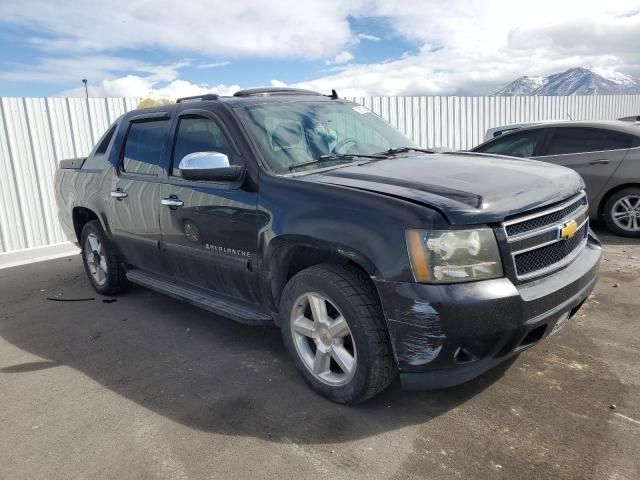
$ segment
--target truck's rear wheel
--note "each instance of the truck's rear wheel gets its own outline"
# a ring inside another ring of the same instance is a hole
[[[373,285],[364,273],[353,267],[330,265],[319,265],[304,270],[292,278],[285,288],[281,301],[281,324],[284,342],[290,355],[308,383],[319,393],[332,401],[348,404],[355,404],[370,398],[385,389],[395,378],[396,370],[381,308]]]
[[[629,237],[640,237],[640,188],[634,187],[630,187],[615,193],[607,200],[603,210],[605,223],[610,231],[619,235]]]
[[[94,220],[86,223],[82,230],[81,237],[81,251],[84,267],[90,282],[95,290],[102,295],[112,295],[124,289],[127,284],[125,273],[114,247],[105,234],[98,220]]]

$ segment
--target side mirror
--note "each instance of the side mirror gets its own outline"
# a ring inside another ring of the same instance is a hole
[[[211,152],[194,152],[183,157],[179,164],[179,168],[184,179],[192,180],[229,181],[236,181],[242,178],[245,170],[243,166],[235,165],[230,165],[228,155],[218,152],[209,151]]]

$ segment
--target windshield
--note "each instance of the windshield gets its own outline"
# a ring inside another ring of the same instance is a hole
[[[331,102],[298,102],[256,105],[238,108],[237,111],[253,135],[263,156],[271,169],[278,174],[288,173],[298,165],[303,169],[317,168],[340,163],[358,161],[357,155],[369,155],[401,147],[416,147],[413,142],[378,116],[364,107],[351,103],[333,101]]]

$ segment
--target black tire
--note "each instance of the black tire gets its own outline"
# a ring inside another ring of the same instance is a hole
[[[343,404],[357,404],[377,395],[391,384],[397,375],[397,369],[393,356],[385,320],[375,287],[368,276],[356,267],[326,264],[310,267],[300,272],[289,281],[284,290],[280,304],[280,324],[285,345],[296,366],[310,386],[321,395],[335,402]],[[306,365],[297,349],[291,325],[291,316],[301,297],[311,293],[319,293],[335,306],[347,323],[350,331],[350,341],[357,352],[355,369],[345,384],[337,386],[327,384],[317,378]]]
[[[128,285],[124,268],[114,246],[104,232],[103,228],[98,220],[93,220],[86,223],[81,232],[81,254],[85,271],[90,282],[94,289],[101,295],[113,295],[124,290]],[[92,235],[99,240],[101,247],[100,253],[103,254],[106,266],[106,277],[102,283],[98,282],[91,272],[89,256],[87,252],[89,243],[88,239]]]
[[[629,187],[614,193],[607,200],[603,209],[603,215],[606,226],[613,233],[622,236],[636,238],[640,238],[640,228],[634,231],[630,229],[626,229],[617,224],[613,217],[615,207],[620,200],[626,197],[635,197],[640,199],[640,187]],[[640,203],[638,203],[635,209],[636,221],[638,226],[640,227]]]

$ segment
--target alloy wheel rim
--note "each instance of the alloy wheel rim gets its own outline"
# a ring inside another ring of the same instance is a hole
[[[316,379],[330,386],[340,386],[349,382],[355,373],[357,362],[357,354],[354,340],[347,322],[335,305],[326,296],[316,293],[306,293],[298,298],[295,302],[291,312],[290,322],[291,332],[297,353],[307,369]]]
[[[107,279],[107,266],[106,257],[104,253],[104,248],[99,238],[95,234],[91,233],[87,237],[84,251],[85,257],[89,272],[96,283],[101,286],[105,284]]]
[[[626,231],[632,232],[636,232],[640,231],[640,195],[628,195],[617,200],[613,205],[611,213],[613,221],[618,227]]]

